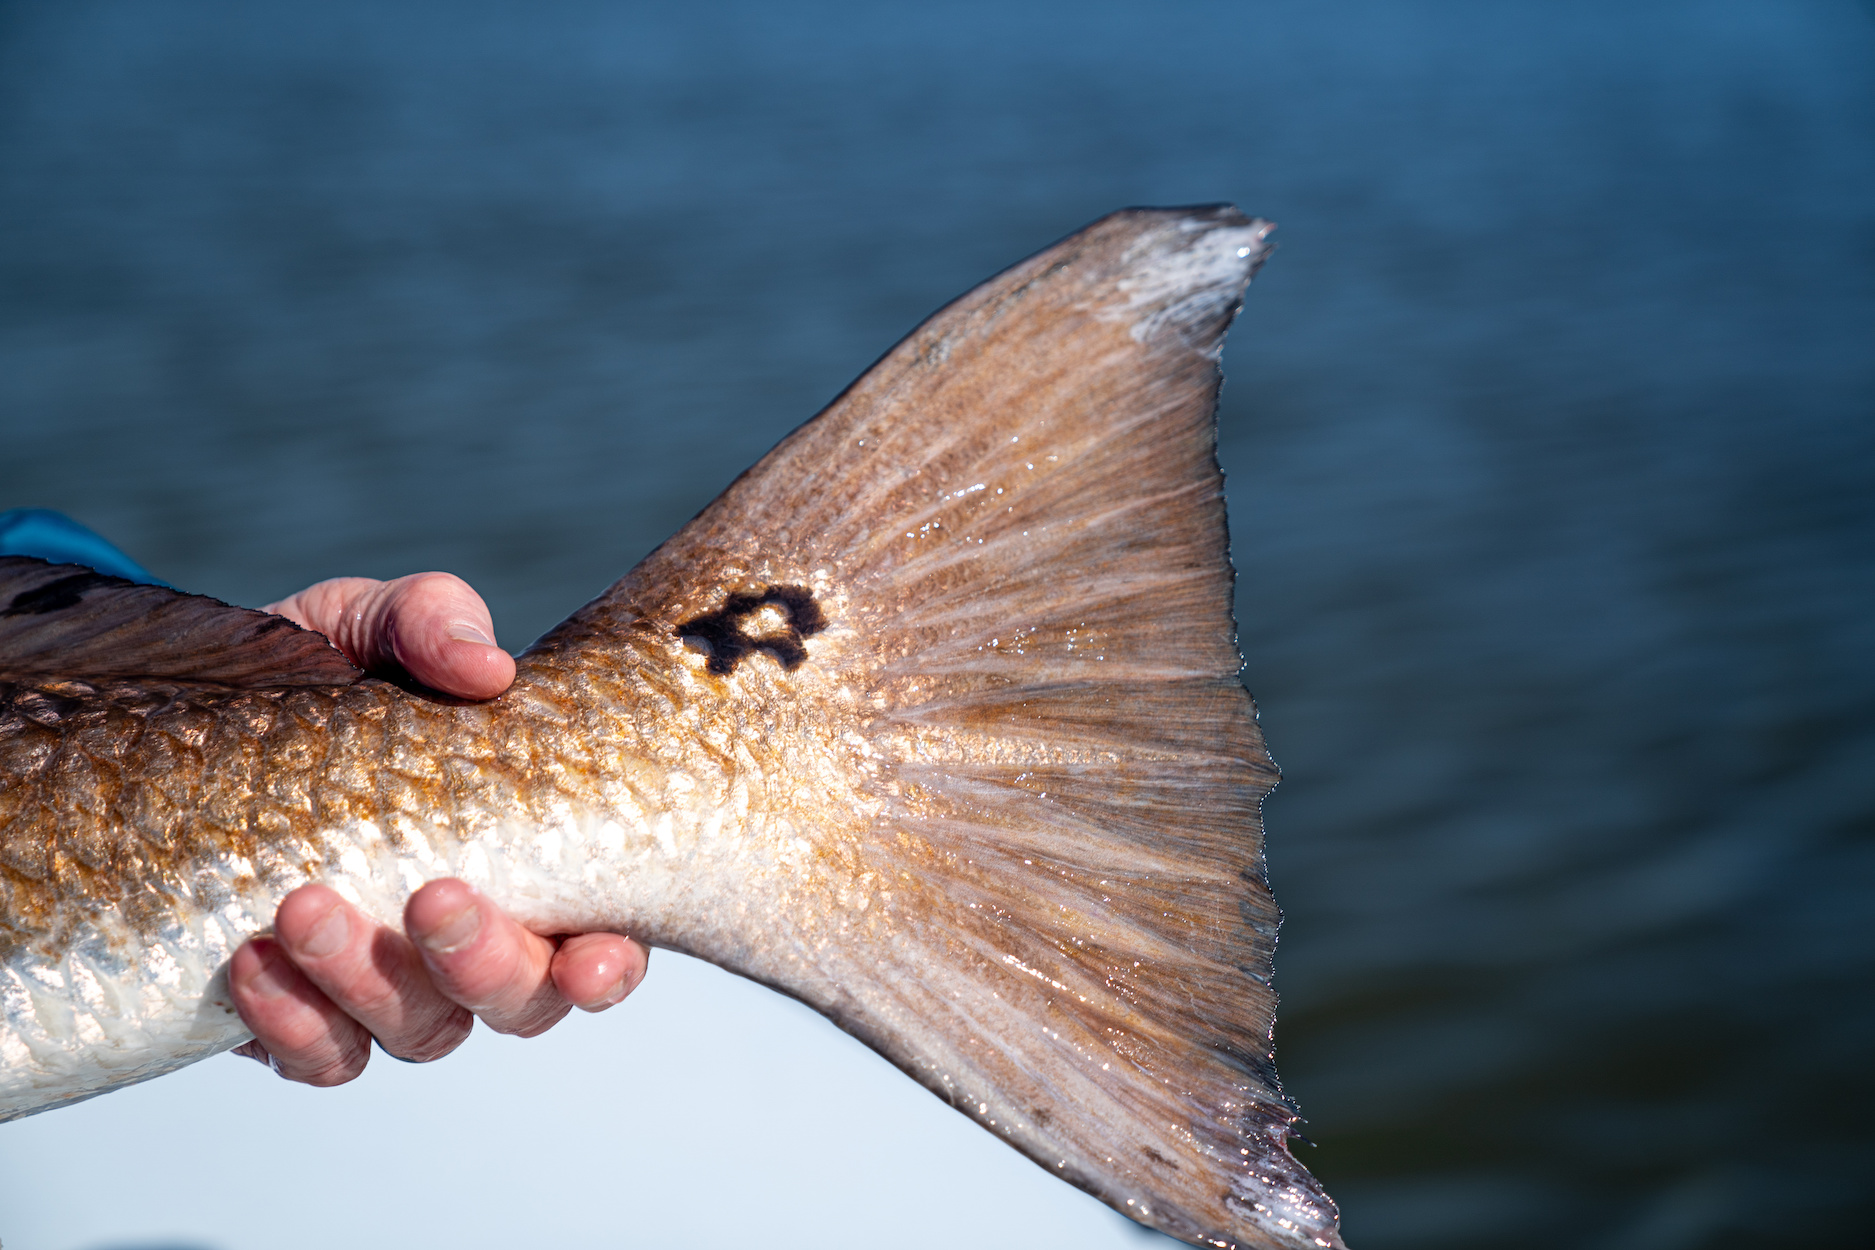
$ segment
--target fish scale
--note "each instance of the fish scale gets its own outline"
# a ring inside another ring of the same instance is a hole
[[[650,719],[617,675],[571,671],[546,654],[520,664],[513,697],[491,706],[449,706],[413,699],[389,683],[367,680],[346,688],[236,693],[62,681],[54,688],[14,685],[0,695],[0,726],[19,718],[64,738],[36,771],[9,766],[8,798],[36,807],[26,818],[51,836],[6,843],[44,852],[38,862],[6,861],[7,971],[39,996],[78,984],[69,965],[76,949],[96,967],[142,968],[155,950],[188,947],[190,921],[207,917],[223,931],[218,957],[267,924],[280,897],[305,881],[323,880],[380,920],[395,921],[407,894],[426,879],[456,874],[482,886],[519,917],[551,933],[626,926],[658,944],[683,949],[712,940],[714,915],[682,905],[710,882],[703,868],[727,858],[738,863],[742,881],[758,877],[770,777],[800,753],[798,717],[773,717],[752,737],[763,756],[712,749],[702,718],[669,707]],[[217,989],[218,1014],[166,1008],[143,1014],[145,1032],[216,1051],[247,1037]],[[44,1057],[61,1042],[78,1043],[71,1065],[95,1064],[104,1079],[139,1058],[97,1049],[95,1029],[48,1025],[38,1009],[6,1038]],[[160,775],[169,803],[141,803],[122,776]],[[169,720],[207,719],[196,746],[167,730]],[[131,928],[84,934],[107,913],[121,916]],[[93,1091],[58,1068],[51,1071],[74,1098]],[[50,696],[81,707],[63,718],[50,710]],[[738,735],[748,730],[747,708],[725,719]],[[676,857],[687,865],[682,873],[659,872],[657,861]],[[207,982],[187,979],[177,1005]],[[86,842],[101,845],[103,857],[82,853]],[[732,818],[741,836],[724,838]]]
[[[612,931],[700,957],[804,1000],[1033,1160],[1142,1223],[1208,1246],[1341,1246],[1335,1207],[1289,1152],[1297,1116],[1274,1074],[1270,974],[1278,916],[1263,869],[1261,801],[1277,778],[1238,674],[1226,529],[1214,434],[1218,347],[1271,229],[1225,206],[1118,212],[1014,267],[937,313],[631,573],[519,656],[514,686],[486,704],[451,700],[352,670],[322,638],[260,613],[38,560],[0,559],[0,1119],[40,1111],[162,1073],[247,1040],[226,990],[226,961],[297,885],[322,881],[386,924],[425,880],[462,877],[538,933]]]

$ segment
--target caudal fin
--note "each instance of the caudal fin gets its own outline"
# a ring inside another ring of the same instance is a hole
[[[615,588],[542,641],[550,649],[628,632],[705,655],[714,698],[750,698],[750,721],[772,740],[802,733],[802,717],[838,723],[848,779],[791,778],[797,788],[852,788],[803,839],[798,880],[839,879],[815,907],[774,919],[786,957],[749,949],[703,952],[806,1000],[1031,1158],[1142,1223],[1205,1246],[1340,1247],[1336,1209],[1288,1150],[1296,1117],[1272,1067],[1272,958],[1279,916],[1265,877],[1259,804],[1277,779],[1239,675],[1224,506],[1213,431],[1220,343],[1272,228],[1227,206],[1117,212],[1000,275],[933,316]],[[791,690],[806,702],[798,715],[771,711]]]

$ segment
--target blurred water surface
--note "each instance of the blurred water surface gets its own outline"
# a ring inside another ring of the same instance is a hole
[[[1875,613],[1875,19],[1850,0],[1551,3],[452,4],[0,4],[0,504],[63,508],[178,585],[257,604],[324,576],[450,568],[481,588],[517,648],[611,581],[939,303],[1112,207],[1229,199],[1280,222],[1281,250],[1255,285],[1228,348],[1222,423],[1247,674],[1286,780],[1268,807],[1272,876],[1284,907],[1279,1058],[1355,1247],[1704,1248],[1854,1243],[1875,1219]],[[228,1059],[88,1106],[0,1128],[0,1236],[10,1248],[185,1240],[224,1245],[589,1245],[1133,1245],[1130,1229],[1002,1149],[803,1011],[666,958],[638,1004],[527,1048],[480,1039],[452,1063],[303,1097]],[[477,1126],[523,1139],[502,1156],[471,1148]]]

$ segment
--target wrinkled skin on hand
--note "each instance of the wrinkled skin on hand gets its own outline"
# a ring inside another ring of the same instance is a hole
[[[645,976],[647,950],[624,936],[602,933],[550,938],[525,930],[465,882],[443,878],[419,889],[406,904],[403,932],[372,921],[324,885],[306,885],[288,895],[277,910],[273,934],[254,938],[238,950],[228,971],[235,1005],[255,1038],[237,1052],[269,1064],[286,1079],[322,1086],[346,1083],[364,1071],[373,1038],[392,1056],[419,1063],[441,1058],[465,1041],[476,1017],[499,1032],[534,1037],[576,1008],[598,1012],[622,1000]],[[482,599],[460,578],[432,571],[386,582],[345,577],[319,583],[265,608],[327,635],[357,666],[373,673],[401,673],[434,690],[467,699],[492,699],[514,681],[514,660],[494,644],[492,619]]]

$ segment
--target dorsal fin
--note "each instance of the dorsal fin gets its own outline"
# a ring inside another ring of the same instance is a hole
[[[1259,804],[1277,778],[1240,679],[1214,415],[1221,341],[1272,228],[1227,206],[1117,212],[994,278],[937,313],[616,586],[540,641],[538,652],[604,650],[628,632],[652,646],[706,648],[710,698],[742,701],[749,725],[782,752],[796,722],[838,724],[864,788],[845,814],[831,803],[800,834],[825,868],[867,883],[863,912],[776,914],[756,946],[692,951],[806,1000],[1034,1160],[1133,1218],[1199,1246],[1316,1249],[1341,1246],[1334,1206],[1288,1149],[1297,1115],[1275,1079],[1270,978],[1278,913],[1265,879]],[[769,719],[758,694],[777,673],[812,710]],[[806,602],[760,607],[786,591]]]
[[[233,687],[254,688],[352,684],[363,675],[321,634],[303,629],[282,617],[159,586],[139,584],[80,565],[56,564],[30,557],[0,556],[0,675],[96,680],[132,679],[204,682]]]

